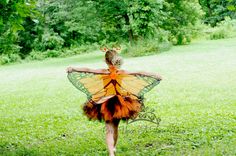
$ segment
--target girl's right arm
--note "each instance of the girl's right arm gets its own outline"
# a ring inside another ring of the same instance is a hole
[[[68,67],[66,71],[68,72],[66,73],[77,72],[85,72],[89,73],[104,74],[109,74],[109,71],[106,69],[97,69],[83,68],[78,68]]]

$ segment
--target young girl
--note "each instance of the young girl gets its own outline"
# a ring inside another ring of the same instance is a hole
[[[76,68],[68,67],[67,70],[69,79],[74,86],[78,89],[82,91],[87,94],[88,100],[83,107],[84,112],[89,119],[100,120],[105,121],[106,125],[106,141],[109,153],[110,156],[114,155],[116,145],[118,137],[118,126],[121,119],[124,120],[132,119],[136,118],[141,109],[143,105],[143,95],[150,90],[156,85],[160,82],[161,78],[159,75],[150,73],[140,72],[130,72],[123,70],[119,70],[123,62],[122,59],[115,50],[107,50],[105,56],[105,61],[108,66],[108,69],[97,69],[97,70],[86,68]]]

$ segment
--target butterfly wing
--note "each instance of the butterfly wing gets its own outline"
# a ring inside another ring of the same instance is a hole
[[[149,91],[158,84],[161,80],[153,76],[149,76],[142,74],[121,74],[117,75],[116,80],[111,79],[109,74],[94,73],[84,72],[72,72],[68,74],[68,78],[73,85],[78,89],[83,92],[87,95],[88,100],[91,100],[98,104],[103,102],[112,97],[118,94],[122,96],[128,96],[135,99],[143,99],[144,94]]]
[[[120,92],[124,95],[129,95],[129,94],[137,97],[142,99],[145,93],[146,93],[152,89],[153,88],[160,83],[161,79],[154,76],[150,76],[142,74],[120,74],[117,79],[117,86],[116,86]]]
[[[74,72],[68,73],[68,78],[73,85],[79,90],[83,92],[87,95],[88,100],[92,100],[96,103],[101,103],[112,97],[116,95],[115,89],[113,84],[111,83],[111,79],[109,75],[110,74],[100,74],[88,72],[84,72],[78,71],[80,72]]]

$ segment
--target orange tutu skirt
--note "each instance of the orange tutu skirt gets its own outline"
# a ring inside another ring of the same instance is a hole
[[[132,119],[136,118],[141,109],[141,101],[136,99],[133,99],[129,97],[121,97],[120,94],[109,99],[101,104],[97,104],[91,101],[86,102],[83,108],[85,114],[89,119],[98,120],[111,121],[115,120],[120,119],[126,120],[131,118]]]

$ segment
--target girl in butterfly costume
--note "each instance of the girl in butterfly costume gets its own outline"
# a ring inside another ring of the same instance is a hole
[[[136,118],[138,114],[141,110],[143,105],[143,99],[144,94],[150,90],[155,86],[161,81],[161,77],[156,74],[141,72],[130,72],[123,70],[119,70],[122,63],[122,59],[118,55],[115,50],[108,50],[105,55],[105,59],[108,69],[101,69],[95,70],[87,68],[73,68],[71,67],[67,68],[68,78],[75,87],[83,92],[87,95],[88,101],[84,104],[83,108],[84,112],[89,119],[100,120],[104,120],[106,124],[106,140],[110,156],[114,155],[116,145],[118,136],[118,126],[121,119],[127,120]]]

